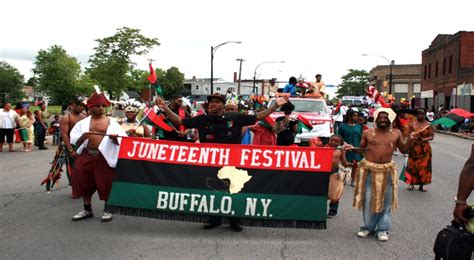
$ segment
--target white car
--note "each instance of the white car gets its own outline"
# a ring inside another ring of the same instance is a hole
[[[330,136],[334,134],[333,121],[330,112],[326,104],[326,100],[324,98],[308,97],[289,97],[289,101],[296,107],[291,116],[296,118],[300,114],[306,118],[311,122],[313,129],[310,131],[303,129],[301,134],[297,134],[295,138],[295,143],[299,143],[304,145],[309,142],[310,139],[318,137],[326,144]],[[273,120],[283,115],[282,111],[275,111],[270,115]],[[269,107],[273,105],[276,99],[271,99],[269,105]]]

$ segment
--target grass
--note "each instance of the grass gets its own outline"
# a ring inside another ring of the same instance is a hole
[[[49,105],[47,108],[48,111],[53,115],[59,114],[60,115],[62,114],[61,107],[60,105]],[[36,108],[35,109],[36,111]]]

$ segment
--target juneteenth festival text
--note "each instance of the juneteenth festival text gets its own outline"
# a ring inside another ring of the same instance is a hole
[[[116,175],[106,208],[113,213],[173,220],[205,222],[210,215],[241,218],[244,225],[253,226],[307,228],[325,228],[328,184],[333,150],[324,148],[310,148],[219,144],[184,143],[126,137],[122,139]]]

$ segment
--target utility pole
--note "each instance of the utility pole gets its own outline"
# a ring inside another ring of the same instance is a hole
[[[245,61],[244,59],[240,58],[235,61],[239,61],[240,62],[239,71],[238,86],[237,95],[239,95],[240,97],[241,91],[241,74],[242,66],[242,62]]]
[[[218,48],[226,44],[231,43],[241,44],[243,42],[239,41],[228,41],[223,43],[216,45],[218,46],[211,46],[211,88],[210,93],[211,95],[214,94],[214,83],[213,66],[213,62],[215,50],[216,52]]]

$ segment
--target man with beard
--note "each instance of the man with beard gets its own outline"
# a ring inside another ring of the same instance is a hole
[[[390,208],[396,209],[398,207],[397,192],[397,172],[395,163],[392,160],[392,152],[396,146],[401,152],[406,153],[410,146],[418,136],[416,132],[411,134],[406,143],[404,143],[401,133],[398,129],[392,129],[392,123],[396,117],[395,112],[389,108],[379,108],[374,114],[374,118],[376,127],[370,130],[365,131],[362,135],[359,152],[366,150],[364,159],[359,163],[358,173],[356,177],[356,185],[353,206],[358,209],[363,209],[363,214],[364,224],[357,233],[358,237],[366,237],[372,233],[376,235],[379,241],[387,241],[391,222]],[[353,147],[347,146],[347,148],[355,148]]]
[[[242,127],[255,124],[257,120],[262,120],[289,100],[286,98],[279,98],[273,106],[254,115],[247,115],[242,113],[234,112],[225,113],[224,109],[226,100],[224,96],[216,93],[207,97],[208,103],[207,115],[201,115],[191,118],[182,119],[177,115],[167,106],[161,98],[158,98],[156,102],[159,107],[164,110],[169,119],[176,125],[184,125],[187,129],[194,128],[198,129],[199,135],[199,141],[202,143],[217,143],[240,144],[242,136]],[[220,226],[222,223],[222,218],[218,216],[212,216],[203,228],[210,229]],[[229,218],[229,224],[232,230],[236,232],[242,231],[243,229],[238,218]]]
[[[76,97],[69,105],[68,109],[69,113],[61,118],[60,123],[60,130],[64,148],[67,152],[66,167],[67,174],[69,177],[69,184],[71,185],[73,180],[72,179],[73,176],[74,162],[77,156],[76,150],[72,145],[70,141],[70,133],[75,124],[86,117],[83,113],[85,108],[84,99],[80,97]],[[78,197],[73,188],[71,197],[75,198],[79,198]]]
[[[83,198],[84,205],[84,209],[77,214],[73,216],[72,220],[76,221],[88,218],[93,217],[91,202],[92,195],[97,191],[101,200],[107,201],[111,188],[113,179],[115,174],[113,168],[115,168],[118,160],[119,144],[118,136],[126,136],[126,133],[118,123],[105,116],[105,110],[110,104],[104,94],[94,93],[91,98],[86,102],[91,115],[78,122],[72,129],[70,135],[70,142],[78,147],[77,152],[78,155],[75,164],[75,175],[73,181],[73,189],[79,196]],[[112,214],[104,211],[101,219],[104,222],[112,220]]]

